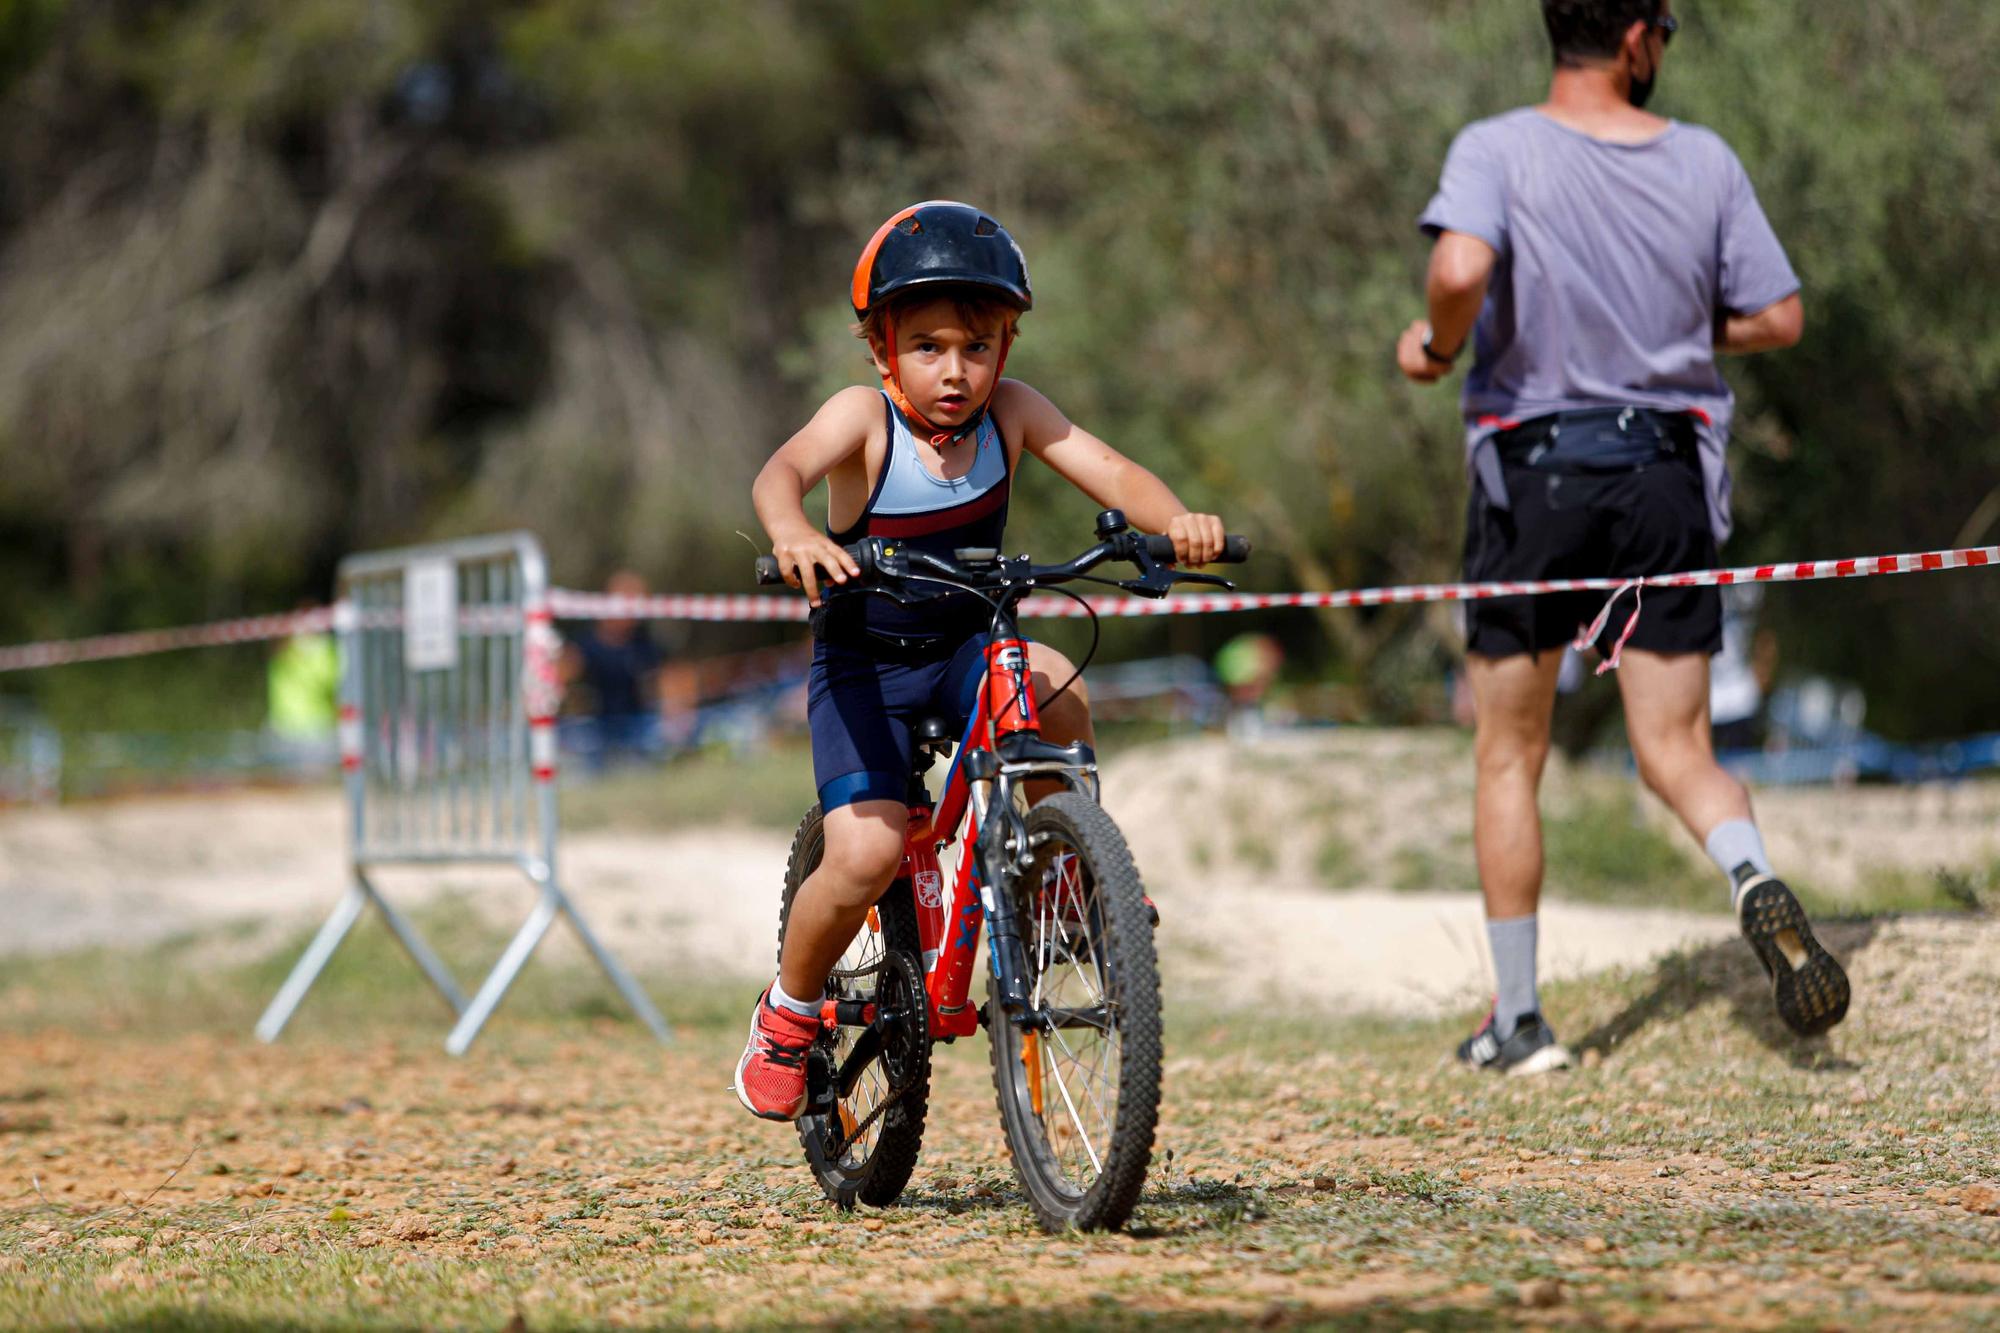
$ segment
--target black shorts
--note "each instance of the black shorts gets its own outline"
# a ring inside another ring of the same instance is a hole
[[[1475,479],[1468,514],[1464,577],[1472,582],[1649,575],[1712,568],[1717,556],[1699,469],[1683,460],[1667,459],[1636,470],[1596,474],[1554,472],[1506,463],[1501,467],[1512,509],[1495,508]],[[1563,648],[1598,615],[1611,594],[1592,592],[1497,598],[1466,603],[1469,653],[1496,658]],[[1722,644],[1720,591],[1710,588],[1644,589],[1642,612],[1628,647],[1661,653],[1718,652]],[[1622,597],[1596,642],[1600,652],[1609,653],[1632,611],[1633,593]]]

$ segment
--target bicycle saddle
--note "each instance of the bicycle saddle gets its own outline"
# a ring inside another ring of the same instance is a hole
[[[956,745],[958,738],[958,729],[948,719],[937,716],[928,716],[918,722],[913,732],[914,744],[921,750],[936,755],[948,754]]]

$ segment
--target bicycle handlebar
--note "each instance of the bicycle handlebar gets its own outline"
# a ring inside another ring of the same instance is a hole
[[[975,588],[989,586],[1002,563],[997,551],[965,549],[954,553],[958,560],[950,561],[921,552],[902,550],[892,539],[870,538],[843,547],[861,569],[861,585],[872,585],[881,577],[899,578],[899,572],[882,568],[878,555],[922,565],[928,573]],[[1052,583],[1079,577],[1106,560],[1128,560],[1140,567],[1143,575],[1150,575],[1176,558],[1172,537],[1118,532],[1072,561],[1050,566],[1029,566],[1006,581]],[[1223,550],[1214,563],[1242,563],[1248,560],[1253,546],[1246,536],[1226,535]],[[777,557],[765,555],[755,558],[755,580],[760,585],[777,585],[785,582]],[[1183,580],[1204,580],[1207,576],[1158,571]]]

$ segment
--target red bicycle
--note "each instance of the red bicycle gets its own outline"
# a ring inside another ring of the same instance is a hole
[[[988,1030],[999,1112],[1017,1177],[1036,1216],[1047,1229],[1117,1229],[1140,1198],[1160,1105],[1161,1021],[1153,913],[1124,837],[1097,801],[1096,758],[1087,744],[1059,745],[1041,738],[1026,649],[1013,612],[1028,591],[1087,580],[1158,598],[1182,581],[1232,586],[1222,578],[1172,569],[1172,539],[1136,534],[1114,509],[1098,515],[1096,545],[1066,564],[1043,566],[990,549],[958,550],[950,561],[877,537],[847,547],[863,573],[825,595],[881,595],[909,604],[944,596],[978,595],[992,607],[985,680],[962,736],[942,717],[919,722],[909,784],[906,852],[901,868],[829,981],[820,1037],[808,1058],[808,1109],[797,1125],[808,1163],[829,1198],[844,1207],[893,1204],[912,1177],[925,1129],[932,1045]],[[795,895],[824,852],[821,810],[816,804],[797,829],[784,885],[779,948]],[[982,924],[986,927],[989,980],[984,1006],[973,1005],[970,990]],[[957,748],[940,795],[933,801],[924,774]],[[1133,563],[1140,576],[1120,581],[1089,573],[1110,560]],[[1025,789],[1029,781],[1060,783],[1063,789],[1030,806]],[[1231,536],[1223,560],[1247,559],[1249,542]],[[758,560],[759,582],[779,582],[775,559]],[[939,856],[955,844],[956,869],[947,882]]]

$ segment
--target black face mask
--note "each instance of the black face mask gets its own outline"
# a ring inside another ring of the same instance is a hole
[[[1643,109],[1653,93],[1659,70],[1659,62],[1655,61],[1652,72],[1643,80],[1633,77],[1630,82],[1627,99],[1634,108]]]

